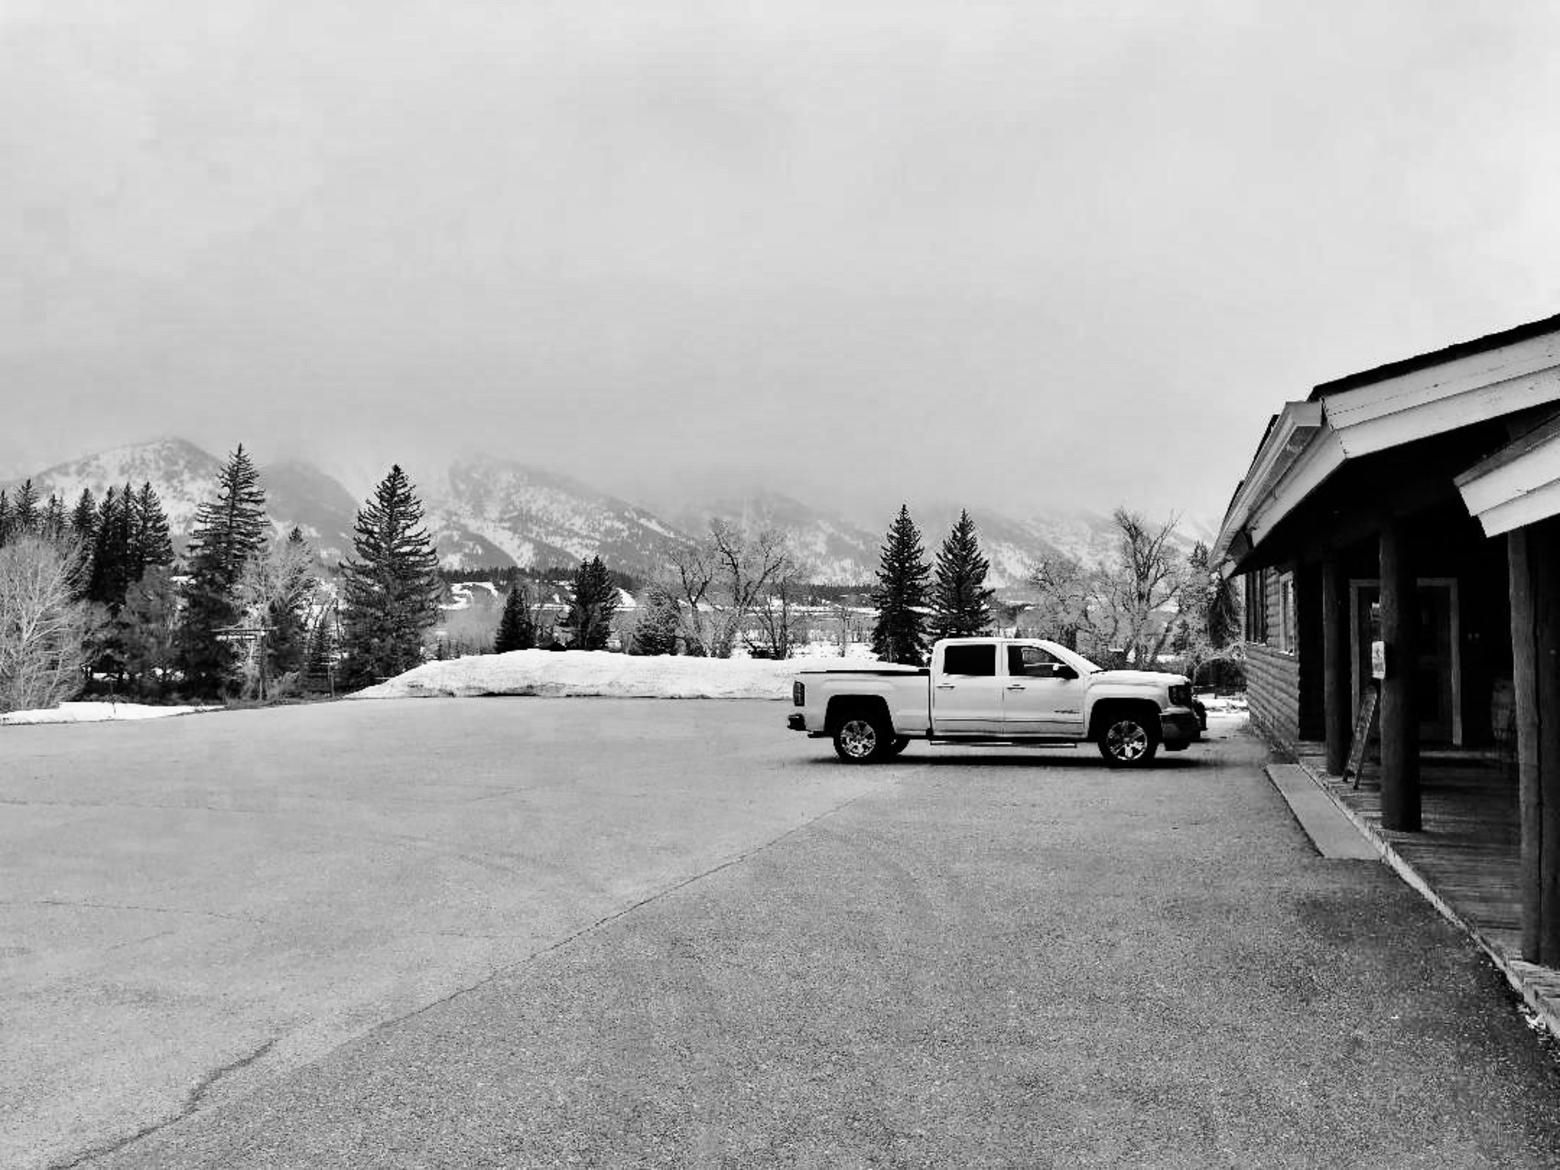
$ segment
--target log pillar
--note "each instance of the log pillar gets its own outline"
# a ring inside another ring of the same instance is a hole
[[[1507,535],[1510,591],[1521,836],[1522,955],[1526,960],[1548,966],[1560,966],[1560,565],[1560,519],[1551,518]]]
[[[1323,653],[1323,691],[1325,754],[1325,767],[1328,774],[1342,776],[1348,760],[1352,722],[1348,625],[1341,570],[1335,554],[1323,560],[1321,573]]]
[[[1389,522],[1380,534],[1380,606],[1381,634],[1387,653],[1386,678],[1382,681],[1380,703],[1382,826],[1388,830],[1415,831],[1421,830],[1421,802],[1419,776],[1419,732],[1415,696],[1416,646],[1419,618],[1416,575],[1408,552],[1405,534],[1400,522]]]

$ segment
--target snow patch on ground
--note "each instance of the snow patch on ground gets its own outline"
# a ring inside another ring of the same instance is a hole
[[[158,706],[130,703],[118,703],[98,701],[63,702],[57,708],[12,712],[0,715],[0,725],[94,722],[159,718],[207,711],[222,710],[221,706]]]
[[[440,696],[522,695],[669,698],[716,698],[789,699],[791,678],[802,665],[794,661],[731,658],[726,660],[677,656],[633,656],[602,651],[574,652],[524,650],[495,655],[482,655],[429,663],[348,697],[358,699]],[[809,659],[806,666],[816,670],[828,660]],[[843,667],[857,665],[860,660],[835,659]]]

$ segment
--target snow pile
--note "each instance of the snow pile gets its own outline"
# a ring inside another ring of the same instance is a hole
[[[209,706],[158,706],[100,701],[63,702],[57,708],[12,712],[0,715],[0,725],[93,722],[117,720],[133,720],[157,718],[223,709]]]
[[[426,663],[392,679],[349,696],[356,699],[444,696],[522,695],[663,698],[714,698],[789,699],[791,678],[801,670],[816,670],[836,663],[842,668],[862,666],[859,659],[760,660],[743,658],[719,659],[678,656],[635,656],[605,652],[525,650]]]

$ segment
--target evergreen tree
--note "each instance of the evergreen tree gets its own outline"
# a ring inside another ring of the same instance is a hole
[[[237,590],[246,562],[264,547],[269,524],[264,510],[265,496],[252,462],[240,443],[218,475],[217,498],[199,505],[189,546],[189,576],[185,586],[185,610],[180,632],[179,660],[187,688],[197,695],[218,694],[233,674],[236,664],[232,644],[219,640],[216,632],[237,622],[242,610]]]
[[[11,508],[9,535],[13,537],[36,532],[39,520],[39,506],[37,492],[30,477],[17,490]]]
[[[652,586],[636,627],[632,643],[632,652],[641,655],[673,655],[677,653],[681,618],[678,601],[661,586]]]
[[[153,565],[136,581],[130,584],[115,624],[117,628],[115,648],[130,689],[145,697],[160,697],[176,658],[177,640],[178,590],[167,567]]]
[[[126,484],[124,499],[131,504],[128,512],[129,534],[127,559],[133,579],[138,579],[148,568],[171,566],[175,560],[168,520],[157,493],[148,480],[132,498],[130,491],[130,484]]]
[[[580,650],[600,650],[606,648],[611,631],[611,621],[620,603],[617,589],[599,555],[587,562],[582,560],[573,577],[574,598],[564,626],[574,634],[570,648]]]
[[[534,648],[536,644],[536,630],[530,614],[530,599],[524,583],[516,579],[508,592],[494,641],[494,653]]]
[[[395,464],[357,515],[354,530],[355,557],[342,564],[343,589],[342,638],[347,678],[356,685],[401,673],[421,662],[423,636],[439,619],[438,603],[444,588],[438,573],[438,559],[426,530],[420,527],[424,510],[402,468]]]
[[[108,607],[111,613],[116,613],[123,600],[127,586],[141,575],[132,571],[129,561],[129,500],[110,486],[99,507],[94,526],[95,531],[87,593],[88,599]]]
[[[14,513],[6,490],[0,488],[0,548],[5,545],[11,533],[14,521]]]
[[[72,533],[82,547],[90,547],[95,543],[96,529],[97,504],[90,488],[84,488],[71,514],[70,525]]]
[[[933,611],[930,624],[934,639],[979,635],[989,627],[991,620],[989,601],[995,591],[984,586],[990,563],[980,552],[975,525],[965,509],[944,540],[938,554],[932,594]]]
[[[871,595],[878,612],[871,642],[872,650],[881,661],[924,666],[926,658],[925,611],[930,570],[926,563],[920,533],[910,516],[907,505],[902,505],[900,512],[890,527],[881,555],[876,588]]]
[[[63,502],[56,493],[51,493],[39,519],[39,532],[47,541],[58,542],[63,538],[67,530],[67,518]]]

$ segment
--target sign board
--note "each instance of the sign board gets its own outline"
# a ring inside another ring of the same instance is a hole
[[[1386,676],[1386,648],[1383,640],[1375,640],[1370,643],[1371,663],[1371,677],[1376,680],[1383,680]]]
[[[1358,788],[1369,739],[1376,722],[1380,692],[1379,687],[1373,684],[1365,689],[1353,729],[1349,755],[1342,778],[1353,780],[1353,787]]]

